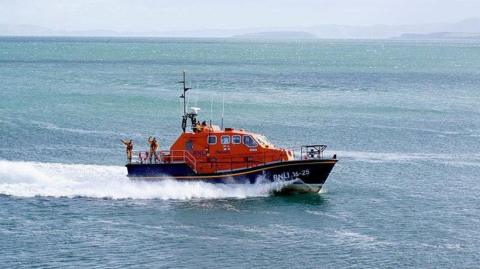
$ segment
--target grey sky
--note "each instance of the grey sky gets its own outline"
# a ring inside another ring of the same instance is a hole
[[[327,24],[358,25],[387,24],[393,25],[438,22],[454,22],[470,17],[480,17],[480,0],[323,0],[265,0],[261,1],[247,0],[228,1],[212,0],[174,0],[170,1],[158,0],[36,0],[0,0],[0,24],[18,25],[22,24],[40,26],[58,30],[76,31],[98,29],[108,29],[118,31],[167,31],[213,29],[308,26]]]

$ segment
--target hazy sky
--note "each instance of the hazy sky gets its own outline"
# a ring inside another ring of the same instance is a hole
[[[21,0],[0,0],[0,24],[24,24],[41,26],[57,30],[75,31],[80,30],[108,29],[118,31],[163,31],[273,27],[308,26],[323,24],[364,25],[379,24],[411,24],[435,22],[454,22],[470,17],[480,17],[480,0],[315,0],[230,0],[174,0],[168,1],[158,0]]]

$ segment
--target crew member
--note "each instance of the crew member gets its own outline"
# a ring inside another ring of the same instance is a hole
[[[149,137],[148,142],[150,145],[149,158],[150,156],[150,163],[152,163],[152,159],[156,160],[157,158],[157,154],[156,152],[159,147],[159,146],[158,142],[157,142],[155,137]]]
[[[128,163],[131,163],[132,159],[133,145],[133,140],[131,139],[127,140],[121,140],[121,141],[126,147],[126,153],[128,161]]]
[[[197,122],[194,127],[193,129],[195,133],[198,133],[202,131],[202,127],[200,123],[198,122]]]

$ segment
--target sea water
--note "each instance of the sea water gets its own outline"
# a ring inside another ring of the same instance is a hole
[[[5,38],[0,39],[0,267],[97,268],[252,268],[477,268],[480,262],[480,54],[480,43],[461,41],[345,41],[327,40],[297,41],[261,41],[225,39],[86,38]],[[281,196],[271,194],[282,184],[265,184],[232,186],[190,182],[132,182],[126,176],[124,148],[119,139],[132,138],[136,149],[146,149],[148,136],[155,136],[165,150],[181,132],[180,80],[183,69],[187,71],[189,94],[188,105],[201,108],[199,119],[220,124],[224,99],[224,125],[264,134],[279,147],[297,147],[304,144],[328,144],[328,154],[336,153],[339,160],[320,194]]]

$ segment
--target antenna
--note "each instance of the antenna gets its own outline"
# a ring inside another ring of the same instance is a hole
[[[192,88],[190,88],[186,87],[186,72],[184,69],[183,74],[183,80],[178,82],[183,84],[183,92],[180,97],[181,98],[183,99],[183,111],[184,117],[186,114],[186,92]]]
[[[192,126],[195,122],[194,121],[194,118],[196,115],[195,116],[191,114],[187,114],[186,107],[187,106],[186,101],[186,92],[192,88],[186,87],[186,73],[184,69],[183,74],[183,80],[178,82],[183,84],[183,92],[180,96],[183,100],[183,107],[182,124],[182,128],[184,133],[186,130],[187,122],[188,118],[191,118],[192,122]]]
[[[224,100],[225,102],[224,94],[223,92],[222,99],[222,110],[221,125],[221,130],[225,129],[224,128],[224,113],[225,105]]]
[[[210,123],[210,128],[212,125],[212,121],[213,107],[213,94],[211,97],[211,106],[210,117],[210,121],[209,119]]]

